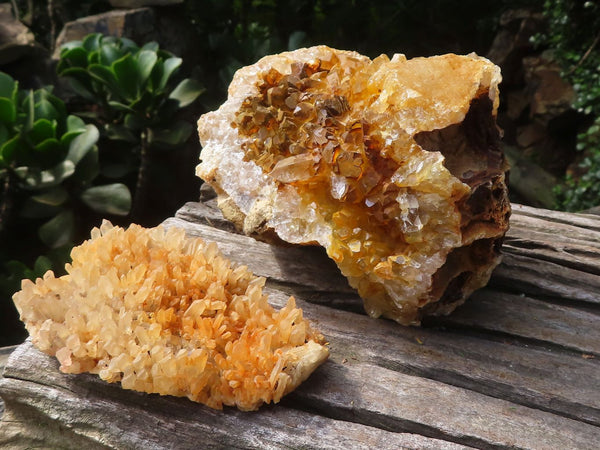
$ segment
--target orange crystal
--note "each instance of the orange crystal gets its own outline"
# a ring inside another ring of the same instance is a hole
[[[218,251],[216,244],[187,238],[182,229],[147,229],[134,225],[125,230],[105,222],[100,229],[92,230],[92,239],[73,249],[71,265],[67,265],[67,275],[57,278],[49,271],[34,283],[24,279],[22,289],[13,298],[35,346],[60,360],[60,371],[68,373],[94,372],[107,382],[120,382],[123,388],[146,392],[182,396],[215,408],[230,405],[245,410],[254,410],[264,402],[276,402],[306,379],[329,355],[322,336],[313,330],[291,298],[285,307],[278,311],[271,307],[262,291],[265,280],[250,273],[245,266],[233,267]]]
[[[223,214],[248,234],[265,234],[274,231],[280,239],[297,244],[321,244],[364,300],[366,312],[373,317],[386,316],[405,324],[417,324],[424,314],[449,313],[473,291],[486,284],[494,267],[500,262],[499,247],[507,229],[510,210],[505,182],[506,164],[499,145],[499,132],[495,123],[498,98],[499,69],[482,57],[447,55],[407,60],[402,54],[390,59],[383,55],[373,60],[359,54],[320,46],[266,57],[237,72],[230,86],[228,100],[218,110],[201,116],[198,125],[203,148],[197,174],[216,189]]]

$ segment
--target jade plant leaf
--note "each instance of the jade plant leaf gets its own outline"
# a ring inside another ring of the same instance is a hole
[[[50,169],[42,170],[30,167],[23,166],[15,168],[15,173],[20,177],[26,189],[41,189],[58,185],[64,180],[72,175],[75,170],[75,166],[70,160],[64,160]]]
[[[21,135],[17,135],[0,145],[0,155],[5,165],[9,165],[16,159],[19,149],[24,148],[21,144]]]
[[[44,203],[40,203],[34,200],[30,197],[24,201],[22,205],[19,210],[19,216],[24,218],[31,219],[46,219],[54,216],[60,212],[61,208],[60,206],[49,205]]]
[[[123,90],[120,85],[114,72],[109,68],[100,64],[91,64],[88,69],[88,70],[92,77],[105,85],[113,94],[119,97],[125,97]]]
[[[74,229],[74,213],[70,210],[63,210],[58,214],[40,227],[38,231],[38,235],[42,242],[51,248],[59,247],[66,244],[72,240]]]
[[[138,97],[140,85],[140,73],[138,65],[131,54],[126,54],[126,55],[112,64],[111,68],[114,72],[117,81],[126,99],[132,101]]]
[[[134,135],[131,130],[127,127],[122,125],[114,124],[107,124],[105,128],[106,136],[109,139],[114,140],[118,140],[128,142],[134,144],[139,143],[139,136]]]
[[[200,83],[192,79],[185,79],[173,90],[169,96],[170,99],[173,99],[179,102],[179,106],[183,108],[183,107],[187,106],[193,102],[204,90]]]
[[[5,73],[0,71],[0,97],[4,97],[10,99],[12,99],[15,91],[17,87],[17,82],[9,75]]]
[[[81,200],[92,209],[97,212],[124,216],[129,213],[131,206],[131,195],[129,189],[124,184],[118,183],[92,187],[84,191],[81,195]]]
[[[168,129],[150,129],[148,140],[151,145],[159,145],[169,147],[175,147],[180,145],[187,141],[193,130],[192,125],[187,122],[182,121],[178,121]]]
[[[93,146],[78,163],[76,167],[75,172],[72,177],[72,179],[86,185],[92,182],[100,172],[98,149],[98,146]]]
[[[51,121],[47,119],[39,119],[34,123],[33,128],[29,131],[28,135],[34,144],[34,145],[48,139],[52,138],[56,138],[56,121]]]
[[[157,84],[158,89],[164,89],[167,85],[170,78],[181,65],[182,63],[182,59],[177,57],[172,57],[164,61],[163,67],[163,71],[159,80]]]
[[[99,135],[98,129],[93,125],[86,125],[84,131],[73,139],[70,143],[67,158],[69,160],[76,166],[82,158],[94,147],[98,140]]]
[[[89,52],[91,52],[98,49],[100,46],[101,41],[103,36],[99,33],[92,33],[94,34],[87,35],[80,44],[80,45],[84,46],[82,47]]]
[[[17,114],[16,110],[15,105],[9,98],[0,97],[0,123],[11,124],[15,122]]]
[[[67,61],[70,67],[79,67],[83,68],[87,67],[88,63],[87,58],[87,54],[86,50],[79,46],[61,51],[61,60]]]
[[[60,206],[68,199],[69,195],[67,191],[63,186],[57,186],[35,195],[30,198],[39,203],[48,205],[53,206]]]
[[[155,51],[145,50],[141,50],[135,57],[139,74],[139,82],[141,86],[144,86],[150,76],[155,65],[158,59],[158,57]]]

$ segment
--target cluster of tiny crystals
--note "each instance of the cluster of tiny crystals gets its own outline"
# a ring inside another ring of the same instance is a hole
[[[330,224],[331,232],[326,242],[320,242],[360,294],[370,315],[378,316],[391,310],[404,310],[396,314],[409,323],[415,319],[417,309],[430,300],[427,295],[432,282],[431,275],[444,263],[446,254],[453,248],[461,245],[460,214],[456,204],[469,193],[469,188],[450,174],[443,164],[443,157],[438,153],[423,151],[405,130],[407,125],[397,123],[399,116],[389,112],[399,100],[390,98],[382,113],[374,102],[383,102],[385,81],[377,82],[378,73],[391,64],[385,55],[371,62],[332,54],[330,59],[291,63],[289,73],[284,74],[273,68],[259,74],[258,93],[245,99],[230,125],[247,139],[243,144],[245,159],[256,164],[281,186],[291,186],[302,200],[301,208],[306,211],[317,208],[318,222]]]
[[[92,372],[109,382],[120,382],[124,389],[186,397],[214,408],[229,405],[252,411],[263,403],[276,402],[294,386],[290,369],[301,356],[303,347],[318,348],[320,363],[328,353],[322,345],[322,336],[313,331],[292,299],[279,311],[269,305],[262,291],[265,280],[250,273],[245,266],[232,267],[229,261],[220,255],[216,244],[186,237],[182,229],[157,227],[149,230],[133,224],[126,230],[104,222],[100,229],[92,230],[92,238],[72,250],[72,264],[67,266],[67,275],[58,278],[50,271],[34,283],[25,279],[21,291],[14,295],[14,301],[36,346],[41,350],[58,358],[61,371],[68,373]]]

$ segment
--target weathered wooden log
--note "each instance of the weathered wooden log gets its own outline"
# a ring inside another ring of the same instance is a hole
[[[512,226],[504,245],[505,258],[488,287],[478,292],[451,316],[426,320],[422,328],[403,327],[391,321],[369,319],[362,311],[362,302],[319,248],[303,247],[279,248],[236,233],[209,202],[187,204],[164,225],[183,227],[188,234],[216,241],[224,254],[268,278],[267,288],[271,303],[281,306],[291,294],[329,342],[331,358],[279,405],[267,406],[254,413],[242,413],[232,409],[217,412],[188,400],[126,391],[90,375],[65,375],[59,372],[57,362],[26,343],[13,352],[0,383],[0,392],[6,408],[0,430],[0,447],[21,448],[26,446],[113,448],[232,448],[403,448],[597,448],[600,437],[600,217],[553,212],[514,205]]]

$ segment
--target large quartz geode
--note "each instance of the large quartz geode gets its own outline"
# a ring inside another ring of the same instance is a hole
[[[60,360],[60,371],[71,373],[92,372],[109,382],[120,382],[124,389],[186,397],[214,408],[230,405],[245,410],[257,409],[263,402],[276,402],[306,379],[329,355],[322,336],[313,330],[291,298],[285,307],[278,311],[271,307],[262,291],[265,280],[250,273],[245,266],[233,266],[219,253],[216,244],[185,237],[183,230],[174,228],[165,231],[162,227],[147,229],[134,225],[125,230],[105,222],[100,229],[95,229],[90,240],[72,250],[73,263],[67,266],[67,275],[57,278],[49,271],[34,283],[24,279],[22,288],[13,298],[35,346]]]
[[[203,148],[197,174],[216,189],[223,214],[247,234],[272,235],[293,244],[321,244],[364,300],[366,310],[371,317],[386,316],[405,324],[418,324],[423,315],[449,313],[475,290],[486,284],[494,267],[500,262],[499,249],[508,225],[510,209],[505,182],[506,163],[499,145],[500,136],[495,121],[498,99],[499,68],[482,57],[449,55],[409,59],[397,54],[390,60],[384,55],[372,60],[359,54],[320,46],[266,57],[237,72],[230,86],[228,99],[218,110],[201,116],[198,129]]]

